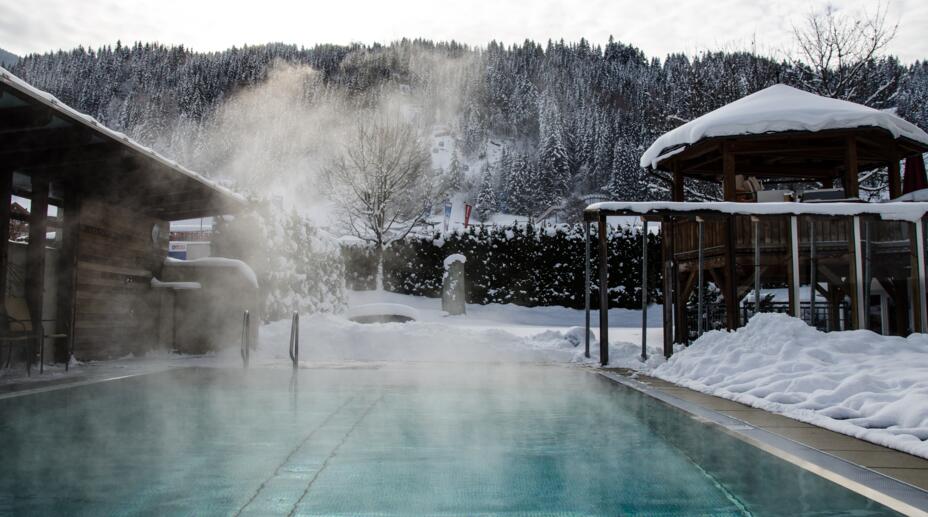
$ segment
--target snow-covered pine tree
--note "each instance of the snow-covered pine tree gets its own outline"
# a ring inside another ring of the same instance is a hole
[[[507,192],[508,196],[507,205],[507,211],[513,214],[528,215],[532,213],[536,203],[536,184],[533,177],[533,171],[530,167],[529,161],[526,155],[521,154],[516,156],[512,159],[508,176]]]
[[[446,172],[444,178],[444,191],[449,192],[457,192],[461,190],[465,182],[465,177],[458,151],[456,148],[453,152],[452,159]]]
[[[497,195],[493,187],[494,182],[491,168],[488,163],[483,165],[481,176],[481,181],[479,191],[477,197],[477,217],[480,222],[486,222],[492,214],[497,211]]]
[[[554,102],[550,97],[546,97],[541,129],[542,133],[542,140],[538,158],[538,196],[536,200],[536,209],[549,207],[555,204],[568,194],[571,176],[568,153],[563,141],[563,130],[560,119],[560,115]]]

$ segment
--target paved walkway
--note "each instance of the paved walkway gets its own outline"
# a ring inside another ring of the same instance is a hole
[[[928,491],[928,460],[924,459],[782,416],[736,402],[692,390],[666,381],[637,373],[633,379],[654,389],[676,398],[691,402],[764,430],[832,455]],[[628,377],[637,372],[624,369],[607,369],[612,372]]]

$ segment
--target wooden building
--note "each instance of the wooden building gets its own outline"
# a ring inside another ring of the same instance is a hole
[[[668,178],[673,201],[661,203],[597,203],[586,208],[586,221],[598,223],[602,233],[608,217],[635,215],[660,222],[663,234],[664,354],[670,356],[674,343],[687,343],[717,321],[730,330],[739,327],[755,312],[776,309],[764,295],[770,288],[786,288],[789,301],[782,309],[824,330],[867,328],[897,335],[927,331],[925,298],[924,217],[928,203],[895,201],[865,204],[860,198],[859,176],[870,171],[886,169],[890,198],[898,198],[901,193],[900,159],[918,158],[928,150],[928,133],[890,113],[839,100],[826,98],[777,84],[689,122],[660,137],[642,156],[641,165],[660,177]],[[697,181],[712,182],[721,187],[723,202],[689,202],[686,195]],[[715,316],[707,305],[705,289],[710,282],[720,289],[724,312]],[[872,293],[881,292],[883,305],[874,316]],[[602,310],[601,331],[607,334],[608,315]],[[605,284],[608,272],[600,265],[600,286]],[[811,292],[803,303],[801,285]],[[785,184],[792,189],[770,189]]]
[[[28,354],[38,355],[44,341],[56,361],[68,361],[72,354],[81,360],[113,357],[146,350],[156,341],[160,296],[152,290],[152,279],[158,277],[168,252],[169,221],[235,212],[244,205],[244,199],[63,104],[52,96],[36,89],[0,68],[0,243],[9,241],[11,195],[29,199],[27,259],[24,276],[24,304],[10,288],[9,247],[0,245],[0,311],[4,316],[2,333],[7,336],[23,328],[10,323],[26,314],[34,329],[43,329],[48,339],[40,339]],[[0,343],[4,355],[11,340]],[[51,256],[55,264],[45,264]]]

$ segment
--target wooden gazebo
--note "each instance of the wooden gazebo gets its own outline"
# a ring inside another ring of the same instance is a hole
[[[642,156],[641,165],[662,176],[670,172],[672,203],[598,203],[586,208],[587,222],[599,221],[601,235],[609,216],[638,215],[661,223],[663,236],[664,352],[669,356],[675,343],[687,343],[712,324],[713,316],[705,304],[704,289],[708,281],[719,287],[724,304],[724,327],[734,329],[759,310],[783,310],[825,330],[868,328],[899,335],[928,330],[925,316],[923,203],[863,203],[859,198],[859,174],[886,167],[891,199],[901,195],[899,161],[928,152],[928,134],[895,115],[845,101],[825,98],[778,84],[688,122],[660,137]],[[698,180],[720,183],[723,203],[687,202],[688,182]],[[789,302],[778,308],[766,302],[764,288],[787,287]],[[802,184],[804,192],[757,190],[758,185],[769,186],[775,183]],[[883,305],[878,324],[871,316],[871,292],[879,291]],[[809,286],[808,302],[801,299],[800,285]]]

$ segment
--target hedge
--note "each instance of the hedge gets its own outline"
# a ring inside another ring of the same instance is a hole
[[[463,254],[467,259],[465,266],[469,303],[511,303],[527,306],[544,306],[557,305],[583,309],[584,253],[583,225],[561,225],[554,227],[537,227],[529,225],[503,227],[474,226],[446,234],[415,235],[393,243],[386,249],[384,258],[385,288],[389,291],[420,296],[439,297],[444,258],[453,253]],[[640,308],[641,251],[641,235],[638,229],[625,226],[613,227],[609,226],[609,289],[610,307]],[[357,245],[342,246],[347,287],[357,290],[369,290],[375,287],[376,255],[371,248]],[[661,302],[660,236],[651,233],[648,237],[649,255],[649,298],[657,303]],[[593,308],[597,306],[598,295],[596,231],[594,227],[591,259],[593,295]]]

